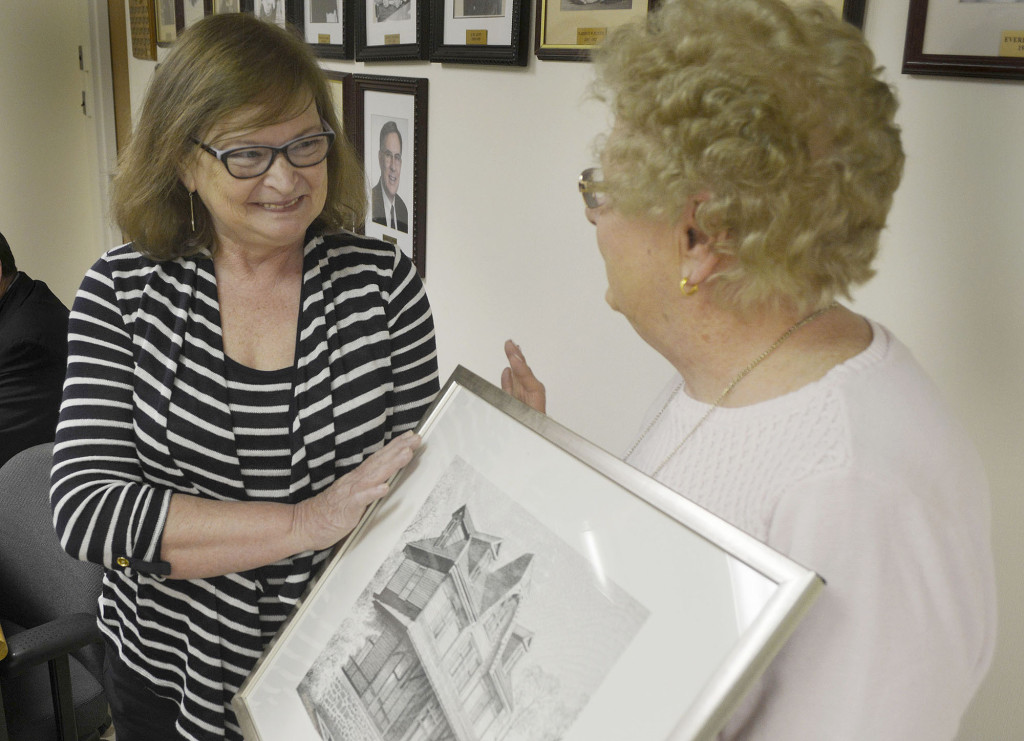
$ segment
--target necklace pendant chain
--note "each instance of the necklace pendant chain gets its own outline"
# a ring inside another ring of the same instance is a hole
[[[724,389],[694,426],[652,472],[651,476],[657,476],[667,463],[675,456],[739,383],[761,363],[783,344],[795,332],[838,305],[834,302],[817,310],[794,324],[781,335],[764,351],[742,370]],[[685,385],[682,380],[669,398],[644,430],[625,456],[628,459],[647,436]]]

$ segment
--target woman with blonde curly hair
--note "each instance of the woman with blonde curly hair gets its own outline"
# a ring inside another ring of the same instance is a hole
[[[579,184],[608,274],[607,300],[679,374],[655,401],[626,459],[635,466],[825,577],[827,589],[722,734],[725,739],[793,741],[932,741],[955,738],[961,717],[991,662],[996,626],[987,483],[976,451],[908,350],[885,328],[836,302],[873,275],[872,263],[904,162],[895,115],[897,104],[860,33],[822,4],[794,6],[778,0],[668,0],[644,22],[614,31],[596,53],[598,95],[609,103],[616,121],[601,148],[601,169],[585,169]],[[502,387],[543,411],[546,392],[511,341]]]
[[[119,741],[241,738],[231,699],[336,543],[352,530],[366,506],[386,493],[388,478],[410,459],[420,439],[411,432],[438,390],[433,324],[423,286],[410,260],[392,245],[346,231],[366,215],[365,179],[339,125],[327,81],[308,45],[292,31],[238,13],[205,17],[185,31],[155,73],[131,140],[119,163],[111,196],[117,223],[132,242],[106,252],[86,274],[70,317],[68,374],[55,444],[51,495],[56,531],[70,555],[106,566],[98,619],[106,644],[105,687]]]

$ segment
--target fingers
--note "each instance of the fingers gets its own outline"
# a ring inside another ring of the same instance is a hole
[[[506,367],[502,372],[501,377],[501,387],[504,392],[513,396],[513,376],[511,368]]]
[[[368,457],[355,469],[341,478],[343,480],[350,477],[359,480],[364,484],[368,486],[386,482],[395,473],[410,462],[416,449],[420,447],[423,439],[418,435],[410,431],[392,440],[380,450]]]
[[[513,358],[517,358],[525,364],[525,358],[522,353],[521,348],[514,342],[510,338],[504,342],[504,351],[511,364]]]
[[[546,408],[546,391],[544,385],[536,377],[527,363],[520,347],[511,340],[506,340],[504,349],[510,365],[502,372],[501,385],[503,390],[526,404],[543,413]]]
[[[302,550],[328,548],[350,533],[357,524],[368,506],[389,492],[388,480],[411,461],[415,451],[422,443],[421,436],[408,432],[393,440],[381,449],[365,459],[361,464],[338,479],[329,487],[314,497],[297,504],[293,525],[296,539],[303,544]]]

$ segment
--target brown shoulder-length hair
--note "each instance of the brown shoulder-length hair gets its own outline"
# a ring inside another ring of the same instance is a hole
[[[221,120],[244,109],[254,110],[253,127],[267,126],[299,115],[313,100],[320,115],[338,135],[327,157],[328,190],[324,209],[312,225],[320,232],[353,227],[364,220],[367,206],[364,173],[336,115],[329,84],[309,46],[296,33],[245,14],[222,14],[206,17],[187,29],[155,72],[130,141],[122,153],[112,183],[111,206],[115,222],[141,253],[160,261],[216,249],[211,218],[198,198],[192,203],[179,175],[192,157],[202,156],[196,144]],[[191,225],[194,210],[195,231]]]

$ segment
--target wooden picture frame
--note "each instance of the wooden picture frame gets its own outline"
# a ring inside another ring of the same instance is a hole
[[[654,7],[656,0],[536,0],[535,41],[535,54],[538,59],[553,61],[589,61],[589,51],[603,40],[609,31],[643,17]]]
[[[968,0],[910,0],[902,69],[903,74],[931,75],[1024,80],[1024,2],[1001,3],[979,2]]]
[[[157,58],[156,12],[154,0],[129,0],[128,8],[132,55],[135,58],[154,62]]]
[[[538,59],[560,61],[589,61],[589,52],[613,29],[644,16],[657,5],[657,0],[537,0],[535,27],[535,54]],[[847,21],[859,28],[863,25],[865,0],[824,0]]]
[[[365,169],[369,207],[362,233],[395,243],[414,263],[421,278],[426,278],[427,141],[428,79],[354,74],[347,80],[343,107],[345,130]],[[391,214],[387,213],[385,193],[394,190],[395,226],[389,225]],[[391,138],[401,151],[395,153],[380,143]]]
[[[354,35],[353,0],[293,0],[292,22],[300,31],[318,57],[332,59],[352,59],[354,51],[353,42]]]
[[[529,17],[524,8],[530,5],[523,0],[434,0],[431,9],[431,43],[430,58],[432,62],[523,66],[527,65]]]
[[[354,25],[354,58],[358,61],[381,61],[428,60],[430,35],[429,22],[429,0],[352,0]]]
[[[412,462],[392,480],[390,496],[374,505],[317,577],[235,696],[233,706],[247,741],[400,738],[402,730],[421,730],[420,738],[561,738],[594,741],[712,741],[813,603],[824,583],[813,573],[459,366],[417,427],[425,442]]]
[[[348,95],[348,89],[351,83],[352,74],[335,70],[324,69],[324,72],[330,83],[335,112],[338,121],[345,130],[342,134],[348,139],[348,133],[347,129],[348,123],[345,119],[345,100]]]

